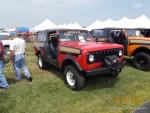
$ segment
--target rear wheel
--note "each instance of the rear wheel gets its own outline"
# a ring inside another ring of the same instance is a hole
[[[85,83],[85,76],[84,78],[80,72],[79,72],[75,66],[71,65],[68,65],[64,67],[64,73],[65,79],[65,83],[67,86],[69,88],[73,90],[80,90],[84,87]]]
[[[46,61],[45,63],[41,54],[39,54],[38,57],[38,65],[40,69],[46,69],[47,68],[47,64]]]
[[[146,71],[150,70],[150,55],[147,53],[142,52],[138,53],[134,56],[133,61],[134,66],[139,69]]]

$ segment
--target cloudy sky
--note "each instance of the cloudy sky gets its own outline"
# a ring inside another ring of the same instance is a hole
[[[38,24],[47,18],[49,19],[56,24],[60,24],[72,22],[76,22],[76,20],[80,24],[84,26],[88,26],[96,20],[105,20],[108,18],[115,20],[122,18],[123,16],[127,16],[129,18],[134,18],[138,17],[143,14],[150,18],[150,1],[148,0],[0,0],[0,28],[5,27],[25,26],[32,27]]]

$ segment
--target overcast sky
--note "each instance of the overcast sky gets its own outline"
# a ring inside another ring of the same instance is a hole
[[[104,20],[110,18],[114,20],[116,20],[126,16],[129,18],[136,18],[143,14],[150,18],[150,1],[148,0],[0,0],[0,28],[5,27],[10,27],[23,26],[32,27],[38,24],[43,21],[47,18],[56,24],[60,24],[72,22],[76,22],[76,20],[80,24],[84,26],[88,26],[96,20]]]

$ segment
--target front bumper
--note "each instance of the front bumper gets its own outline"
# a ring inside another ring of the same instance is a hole
[[[116,71],[120,72],[121,70],[124,66],[125,62],[119,62],[113,66],[107,66],[101,67],[97,69],[89,71],[86,71],[85,74],[87,76],[97,75],[102,74],[108,74],[115,70]]]

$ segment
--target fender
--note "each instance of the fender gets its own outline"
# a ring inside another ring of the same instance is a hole
[[[62,68],[64,64],[64,63],[68,61],[72,62],[79,70],[79,71],[83,71],[83,70],[80,66],[78,62],[77,62],[69,55],[67,55],[65,59],[64,57],[64,61],[61,66]]]
[[[133,56],[139,51],[145,52],[150,54],[150,48],[144,47],[146,46],[142,46],[138,48],[137,48],[133,51],[132,56]]]

